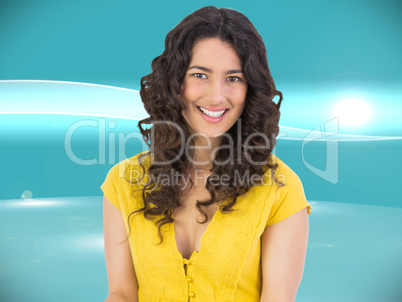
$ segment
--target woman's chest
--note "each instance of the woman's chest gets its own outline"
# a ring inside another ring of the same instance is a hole
[[[196,208],[197,200],[204,201],[210,198],[210,194],[205,188],[194,188],[180,199],[180,207],[175,208],[173,212],[174,220],[174,231],[177,248],[184,258],[189,258],[194,251],[199,252],[201,248],[201,240],[212,220],[216,212],[219,211],[219,204],[213,204],[207,207],[200,207],[207,215],[208,219],[206,220],[205,216]],[[204,221],[206,223],[199,223]]]
[[[196,200],[204,201],[208,195],[198,194],[186,194],[180,201],[181,205],[173,210],[174,223],[164,224],[161,230],[163,237],[163,243],[159,244],[158,228],[154,220],[148,220],[142,215],[135,215],[132,219],[132,227],[131,248],[134,265],[140,286],[150,283],[155,292],[165,292],[166,288],[173,288],[175,293],[179,292],[176,288],[181,288],[186,292],[189,286],[199,285],[205,290],[204,283],[207,279],[209,284],[216,284],[222,301],[228,301],[227,296],[239,287],[248,289],[248,285],[237,280],[244,280],[248,282],[253,278],[260,280],[260,241],[269,213],[266,202],[267,196],[260,194],[254,194],[250,196],[240,196],[233,207],[231,212],[220,212],[219,205],[215,204],[209,208],[203,208],[209,219],[205,224],[199,224],[204,218],[196,206]],[[193,279],[189,284],[187,277]],[[226,204],[225,200],[221,205]],[[227,202],[232,202],[229,198]],[[184,264],[186,269],[182,269]]]

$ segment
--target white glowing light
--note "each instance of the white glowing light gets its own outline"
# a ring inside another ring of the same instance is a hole
[[[369,105],[365,102],[359,99],[355,98],[348,98],[339,102],[335,105],[334,112],[335,116],[339,117],[339,122],[345,126],[354,127],[363,125],[368,122],[371,116],[371,110]]]
[[[25,200],[18,202],[13,202],[12,204],[13,206],[28,207],[35,207],[42,206],[40,207],[55,206],[60,206],[64,204],[62,202],[54,201],[47,201],[31,199],[25,199]]]

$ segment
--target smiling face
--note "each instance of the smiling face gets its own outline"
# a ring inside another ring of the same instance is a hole
[[[180,98],[187,107],[181,112],[190,129],[191,133],[198,133],[203,134],[212,139],[227,131],[233,126],[240,116],[244,109],[247,90],[247,84],[243,74],[241,62],[234,49],[229,43],[224,42],[217,38],[210,38],[200,41],[195,44],[193,48],[191,61],[182,84],[181,89]]]

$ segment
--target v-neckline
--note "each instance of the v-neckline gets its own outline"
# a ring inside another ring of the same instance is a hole
[[[210,230],[213,226],[216,220],[218,215],[221,215],[220,211],[220,207],[218,207],[217,211],[216,211],[211,220],[208,224],[205,230],[200,239],[200,247],[199,251],[193,250],[189,258],[183,257],[183,256],[179,250],[178,247],[176,239],[175,222],[174,220],[172,223],[171,228],[171,232],[170,232],[172,236],[173,247],[176,253],[183,259],[188,259],[188,260],[192,259],[197,256],[200,255],[204,248],[203,247],[208,238],[208,234],[211,232]],[[173,220],[174,218],[174,214],[172,214]]]

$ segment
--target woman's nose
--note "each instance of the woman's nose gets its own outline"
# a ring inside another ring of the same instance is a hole
[[[222,102],[225,100],[224,83],[218,80],[213,80],[215,81],[210,81],[210,84],[208,88],[208,95],[211,102],[218,103]]]

